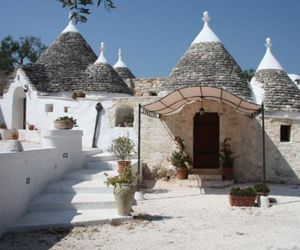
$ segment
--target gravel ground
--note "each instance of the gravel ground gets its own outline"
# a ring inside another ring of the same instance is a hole
[[[39,250],[50,249],[71,249],[75,250],[92,249],[175,249],[270,249],[288,249],[293,250],[300,249],[300,186],[294,186],[272,185],[270,197],[278,201],[268,208],[251,207],[251,208],[230,207],[228,200],[228,189],[206,189],[173,187],[160,182],[153,189],[146,191],[145,196],[146,200],[139,202],[134,208],[134,220],[116,225],[103,225],[80,227],[69,229],[55,229],[23,233],[7,234],[0,242],[0,249],[10,250],[35,249]]]

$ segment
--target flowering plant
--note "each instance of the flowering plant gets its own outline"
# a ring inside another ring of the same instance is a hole
[[[172,165],[176,167],[174,168],[188,168],[191,162],[190,157],[185,153],[184,148],[185,150],[185,145],[183,144],[183,140],[178,136],[176,136],[174,140],[176,144],[177,149],[176,150],[172,152],[172,154],[170,158]]]

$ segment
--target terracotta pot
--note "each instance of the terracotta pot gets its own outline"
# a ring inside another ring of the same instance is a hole
[[[222,175],[224,180],[233,180],[233,168],[223,168],[222,171]]]
[[[125,167],[131,164],[131,161],[125,160],[126,161],[120,160],[122,161],[118,161],[118,172],[120,173],[124,173],[125,169]]]
[[[131,207],[133,203],[134,197],[135,188],[133,184],[122,184],[118,183],[114,189],[114,195],[115,197],[118,214],[121,216],[129,216],[132,209],[132,207]]]
[[[231,206],[244,206],[248,207],[256,205],[255,204],[256,196],[248,197],[244,197],[229,195],[229,201]]]
[[[77,90],[76,92],[75,90],[76,97],[83,98],[87,95],[86,94],[85,92],[81,90]]]
[[[176,169],[177,170],[176,173],[176,178],[181,179],[187,179],[188,175],[188,169],[184,167],[181,167]]]
[[[54,127],[57,129],[72,129],[74,125],[72,121],[68,120],[60,121],[55,120],[54,123]]]
[[[28,127],[29,130],[34,130],[35,128],[36,127],[32,124],[29,124]]]

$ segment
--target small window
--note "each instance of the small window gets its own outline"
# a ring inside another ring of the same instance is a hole
[[[119,107],[116,111],[115,118],[115,126],[120,127],[133,127],[134,117],[133,113],[134,111],[132,107],[126,106],[121,106],[123,107]]]
[[[281,125],[280,130],[280,141],[283,142],[288,142],[290,141],[291,129],[291,125]]]
[[[156,91],[149,91],[149,96],[157,96],[158,95]]]

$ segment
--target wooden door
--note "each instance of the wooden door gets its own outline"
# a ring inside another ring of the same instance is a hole
[[[212,169],[219,168],[219,117],[217,113],[206,113],[201,116],[198,112],[194,117],[194,163],[193,161],[194,168],[208,169]]]

